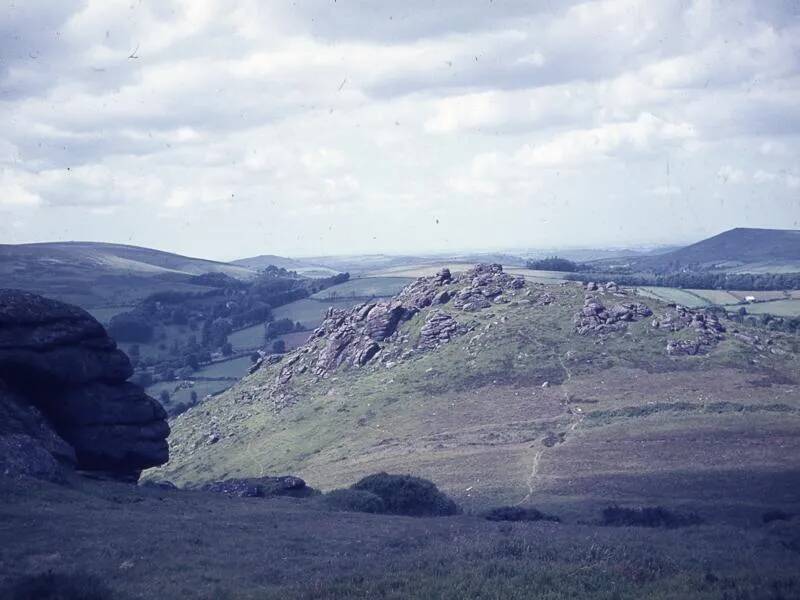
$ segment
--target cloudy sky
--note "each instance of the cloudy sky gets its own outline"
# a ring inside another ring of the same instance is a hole
[[[291,255],[621,245],[691,241],[736,226],[800,228],[800,7],[799,1],[613,0],[590,2],[493,0],[314,1],[106,0],[72,1],[1,0],[0,27],[0,243],[72,239],[125,242],[218,259],[268,253]]]

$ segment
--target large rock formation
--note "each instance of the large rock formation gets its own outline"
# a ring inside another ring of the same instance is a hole
[[[507,274],[499,264],[479,264],[464,272],[454,276],[446,267],[433,276],[419,278],[407,286],[393,299],[386,301],[369,301],[348,310],[329,309],[321,325],[314,331],[305,345],[285,355],[283,359],[273,358],[260,360],[250,372],[257,370],[266,364],[281,362],[282,367],[274,381],[259,388],[259,396],[270,397],[277,411],[296,401],[289,384],[295,376],[310,373],[324,379],[340,367],[363,368],[380,364],[388,367],[415,354],[430,351],[464,333],[470,328],[459,322],[460,313],[476,312],[495,304],[525,300],[530,306],[550,304],[552,296],[533,298],[524,278]],[[400,328],[401,324],[415,317],[425,310],[425,320],[416,337]]]
[[[573,321],[576,333],[583,335],[608,333],[625,329],[628,322],[637,321],[652,315],[652,311],[646,305],[636,302],[617,303],[609,308],[603,305],[599,298],[589,295],[585,300],[583,308],[575,315]]]
[[[122,479],[136,479],[143,468],[166,463],[168,456],[166,414],[158,402],[146,395],[141,388],[126,381],[132,373],[131,364],[98,322],[82,309],[18,290],[0,290],[0,471],[9,474],[54,475],[62,465],[71,465],[83,470],[102,471]]]
[[[689,335],[678,339],[669,339],[666,348],[668,355],[693,355],[705,353],[723,339],[726,330],[714,313],[701,310],[693,310],[680,305],[674,305],[665,313],[652,321],[652,327],[659,329],[674,332],[689,331]]]

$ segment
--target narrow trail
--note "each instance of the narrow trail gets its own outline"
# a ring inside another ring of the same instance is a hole
[[[563,443],[568,439],[569,435],[575,431],[580,424],[583,418],[582,414],[573,410],[569,405],[569,395],[567,387],[572,378],[572,374],[564,361],[563,357],[559,355],[558,359],[560,364],[566,375],[565,381],[561,384],[564,397],[563,403],[572,420],[565,433]],[[534,492],[535,486],[535,482],[542,457],[549,448],[543,445],[535,452],[532,460],[530,473],[527,479],[527,484],[528,492],[517,504],[518,506],[524,504],[530,500]]]

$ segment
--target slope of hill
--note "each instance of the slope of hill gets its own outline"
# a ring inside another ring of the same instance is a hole
[[[653,268],[677,268],[691,266],[726,268],[752,267],[763,271],[765,267],[772,267],[778,271],[784,271],[787,267],[795,271],[800,271],[800,230],[782,230],[747,228],[736,228],[674,251],[654,256],[639,259],[634,263],[638,266]]]
[[[309,277],[328,277],[340,272],[322,265],[306,261],[273,255],[260,255],[258,256],[245,258],[232,261],[231,264],[258,271],[264,269],[269,266],[273,266],[297,272],[298,274]]]
[[[161,291],[198,290],[197,286],[191,284],[192,277],[206,273],[219,273],[242,280],[251,280],[257,275],[253,270],[240,266],[183,256],[151,249],[125,245],[87,242],[58,242],[15,245],[0,245],[0,277],[5,287],[22,289],[89,308],[100,306],[130,305],[150,294]]]
[[[407,472],[432,479],[467,507],[533,503],[579,514],[600,502],[648,502],[687,505],[700,512],[781,503],[800,509],[800,389],[796,380],[800,367],[795,339],[775,333],[768,334],[700,312],[682,310],[614,288],[588,294],[579,284],[542,285],[507,275],[496,265],[453,276],[448,273],[417,280],[390,303],[367,303],[348,312],[333,312],[307,343],[275,364],[267,364],[217,399],[172,421],[171,462],[152,474],[190,486],[225,477],[291,472],[327,490],[376,471]]]

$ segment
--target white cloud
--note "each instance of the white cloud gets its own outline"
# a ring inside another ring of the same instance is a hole
[[[541,144],[527,145],[520,149],[518,157],[521,162],[529,166],[554,167],[569,165],[577,165],[621,154],[641,156],[667,145],[683,142],[694,137],[694,127],[689,123],[681,122],[675,123],[667,121],[646,112],[631,122],[606,124],[592,129],[571,131],[560,134]]]
[[[753,181],[760,184],[773,182],[778,179],[778,175],[761,169],[758,169],[753,175]]]
[[[683,194],[683,191],[681,187],[673,185],[668,185],[664,186],[657,186],[649,190],[649,193],[656,196],[679,196]]]
[[[230,255],[267,252],[316,254],[356,250],[414,250],[430,236],[438,243],[464,246],[479,238],[488,246],[532,241],[614,243],[647,235],[687,237],[685,213],[707,228],[721,228],[715,197],[722,183],[730,226],[752,221],[752,184],[768,184],[770,208],[755,215],[778,224],[800,220],[796,198],[800,142],[800,26],[788,5],[751,0],[675,2],[618,0],[542,3],[508,0],[488,6],[457,1],[389,3],[281,3],[174,0],[159,2],[14,3],[0,23],[0,170],[0,203],[7,223],[24,212],[19,238],[90,237],[144,243],[168,240],[174,249]],[[407,233],[434,212],[442,218],[437,230]],[[550,223],[534,235],[526,223]],[[499,206],[514,206],[507,221]],[[607,215],[625,215],[600,227]],[[647,201],[647,212],[630,205]],[[656,213],[659,228],[648,229]]]
[[[740,169],[727,165],[723,165],[717,172],[717,176],[719,181],[724,184],[740,184],[745,182],[746,177],[744,172]]]

